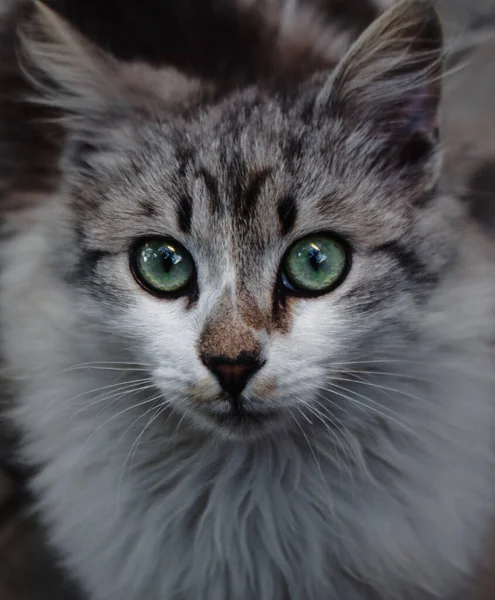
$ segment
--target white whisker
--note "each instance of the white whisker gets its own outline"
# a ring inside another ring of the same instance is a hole
[[[406,423],[393,411],[380,405],[375,401],[364,395],[339,385],[332,383],[330,388],[320,387],[321,390],[339,396],[357,406],[364,411],[370,411],[384,419],[384,420],[393,422],[405,431],[411,434],[423,443],[426,443],[416,431],[415,431]],[[352,394],[364,400],[364,402],[353,397],[348,394]],[[376,408],[374,405],[378,406],[380,408]]]

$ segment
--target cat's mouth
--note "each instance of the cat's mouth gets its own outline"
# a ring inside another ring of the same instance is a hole
[[[248,405],[239,398],[226,398],[222,398],[221,405],[209,405],[202,408],[202,413],[215,429],[219,429],[230,435],[238,435],[244,437],[251,435],[258,435],[268,428],[272,428],[275,423],[281,420],[281,415],[279,410],[267,409],[262,410]]]

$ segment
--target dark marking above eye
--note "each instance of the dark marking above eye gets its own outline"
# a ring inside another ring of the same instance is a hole
[[[198,176],[202,178],[207,190],[209,207],[212,214],[218,214],[222,209],[222,205],[220,199],[218,188],[218,183],[214,176],[206,169],[203,167],[201,167],[198,172]]]
[[[231,188],[229,191],[229,195],[234,201],[236,209],[238,207],[238,203],[244,192],[246,185],[247,176],[246,166],[239,158],[237,155],[228,162],[225,160],[227,178],[230,183]]]
[[[244,186],[239,186],[238,192],[238,196],[235,200],[236,207],[238,215],[243,219],[248,219],[250,214],[252,214],[255,208],[258,199],[261,193],[262,189],[271,173],[271,169],[267,168],[257,171],[250,174]]]
[[[149,200],[144,200],[140,201],[140,206],[145,217],[151,217],[149,218],[156,216],[156,209],[152,202]]]
[[[303,154],[303,143],[301,137],[291,137],[284,141],[282,148],[283,153],[285,161],[290,171],[293,172],[297,169]]]
[[[295,225],[297,217],[297,205],[295,199],[292,195],[288,194],[281,199],[278,204],[278,214],[280,221],[283,235],[286,235],[292,231]]]
[[[186,194],[182,194],[179,199],[178,204],[177,210],[178,214],[178,221],[180,229],[185,233],[190,233],[192,222],[192,200],[190,196]]]
[[[176,157],[178,165],[178,174],[180,177],[184,177],[188,168],[193,162],[194,154],[190,148],[186,147],[181,147],[176,150]]]

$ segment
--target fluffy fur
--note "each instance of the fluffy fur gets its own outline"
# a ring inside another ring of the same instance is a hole
[[[319,68],[334,66],[355,38],[378,14],[380,5],[371,0],[237,0],[166,2],[158,0],[84,0],[52,0],[48,3],[59,10],[91,39],[123,60],[141,60],[151,64],[175,66],[185,73],[213,81],[224,89],[261,80],[286,79]],[[29,21],[33,8],[33,0],[0,0],[0,187],[0,205],[2,209],[32,202],[34,196],[53,189],[58,177],[57,162],[60,151],[60,131],[47,121],[47,112],[18,101],[32,93],[19,69],[16,32],[20,23]]]
[[[6,214],[1,252],[0,309],[3,353],[16,398],[10,419],[23,433],[23,458],[39,472],[32,482],[42,516],[62,560],[92,600],[156,598],[186,600],[324,600],[426,600],[468,597],[474,573],[486,550],[494,509],[493,421],[495,414],[492,343],[495,287],[493,246],[440,183],[442,150],[438,137],[442,42],[439,21],[429,2],[404,0],[375,22],[350,50],[336,69],[226,91],[174,71],[124,65],[99,51],[52,12],[38,4],[36,23],[23,31],[21,60],[36,91],[36,101],[50,108],[66,134],[58,189]],[[344,283],[328,295],[307,299],[285,295],[278,280],[281,257],[294,241],[316,231],[336,231],[352,248],[352,266]],[[148,294],[133,280],[128,255],[135,240],[147,235],[168,235],[189,248],[198,270],[198,295],[166,301]],[[218,354],[239,353],[254,343],[266,362],[242,394],[245,411],[257,411],[257,421],[217,420],[231,410],[198,353],[211,345]]]

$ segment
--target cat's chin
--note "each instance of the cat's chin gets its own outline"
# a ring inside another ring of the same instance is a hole
[[[240,410],[232,408],[227,411],[218,411],[206,409],[196,414],[197,420],[200,427],[222,438],[230,440],[246,440],[264,437],[283,427],[283,416],[280,411],[256,411]]]

